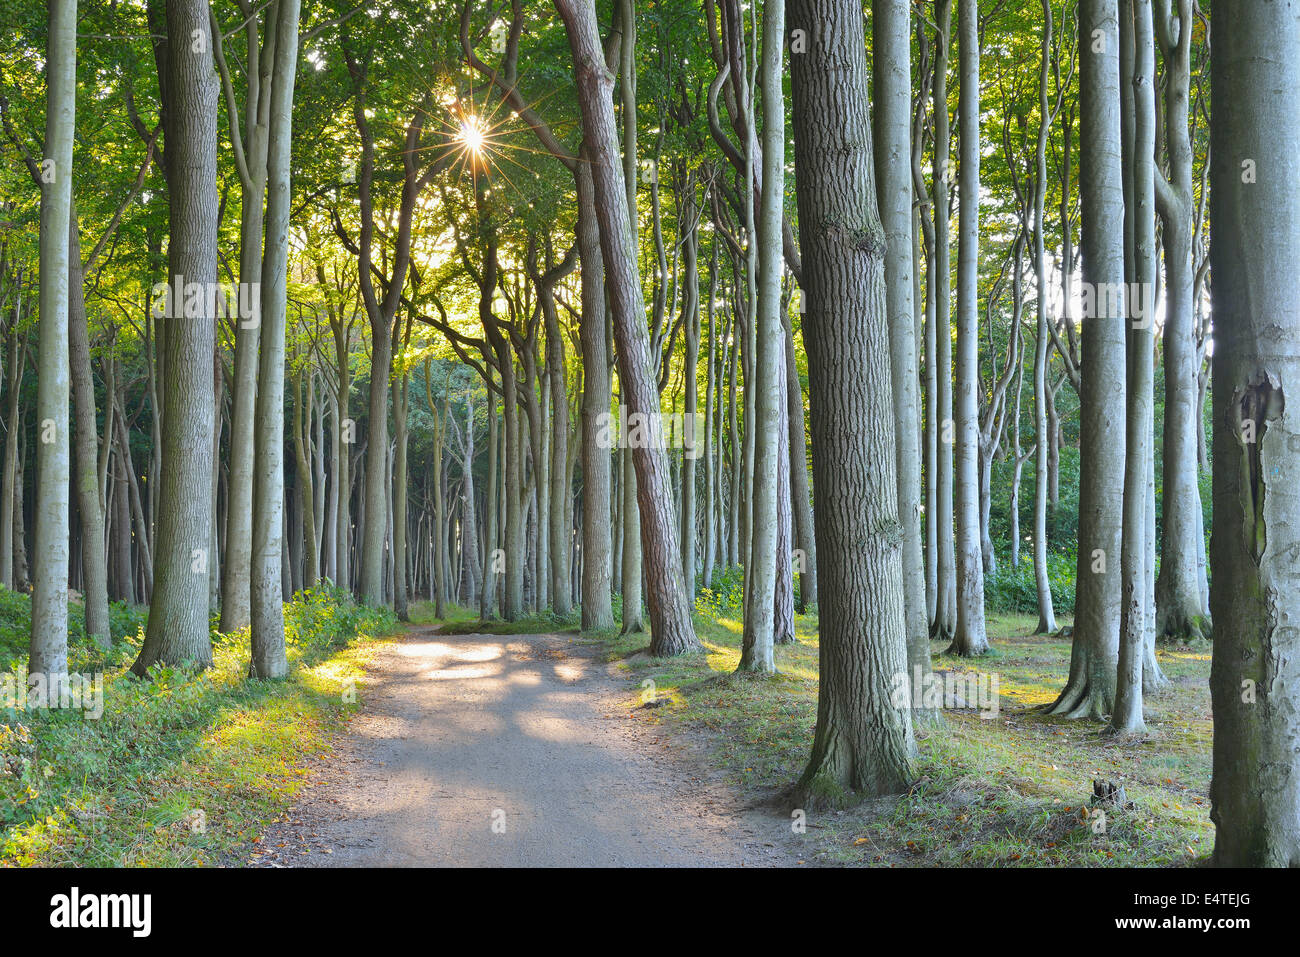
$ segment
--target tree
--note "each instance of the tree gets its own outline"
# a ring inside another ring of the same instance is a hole
[[[947,88],[952,0],[935,0],[936,37],[932,87],[933,117],[933,169],[931,202],[934,221],[933,257],[926,278],[933,291],[933,343],[935,348],[926,361],[934,366],[934,406],[929,428],[934,431],[937,462],[931,461],[936,507],[926,520],[936,524],[936,552],[933,563],[936,580],[935,606],[930,638],[952,640],[956,631],[957,600],[953,512],[953,448],[955,435],[953,415],[950,302],[951,265],[949,240],[950,212],[950,161],[951,143]]]
[[[1112,711],[1117,671],[1120,618],[1120,570],[1125,434],[1124,217],[1119,76],[1118,12],[1116,0],[1081,0],[1079,8],[1081,141],[1080,188],[1082,211],[1083,298],[1080,410],[1081,433],[1077,594],[1070,671],[1066,687],[1049,710],[1070,717],[1102,717]]]
[[[613,77],[606,67],[591,0],[554,0],[568,31],[583,120],[584,143],[590,164],[617,353],[623,401],[630,413],[646,416],[647,441],[631,452],[635,464],[646,574],[646,594],[652,632],[651,655],[683,654],[701,648],[692,625],[679,558],[680,548],[671,506],[662,424],[658,416],[658,392],[651,374],[651,360],[621,167],[617,162],[615,124],[612,100]]]
[[[261,334],[255,420],[255,470],[253,478],[253,523],[251,573],[251,677],[282,678],[288,674],[280,580],[280,557],[283,550],[285,337],[287,304],[288,236],[291,191],[290,158],[293,96],[297,63],[300,0],[280,0],[268,124],[266,228],[260,289]]]
[[[1214,522],[1210,550],[1214,650],[1210,680],[1214,719],[1212,819],[1217,826],[1213,862],[1226,866],[1300,866],[1300,701],[1300,660],[1294,653],[1300,604],[1300,527],[1295,490],[1300,486],[1300,456],[1297,452],[1300,406],[1288,393],[1300,382],[1300,323],[1294,279],[1300,269],[1300,242],[1293,227],[1300,215],[1300,116],[1294,109],[1295,90],[1300,89],[1300,12],[1294,4],[1238,4],[1215,0],[1210,11],[1214,22],[1231,26],[1216,32],[1210,56],[1214,111],[1211,122],[1210,215],[1215,226],[1210,245],[1213,319]]]
[[[1146,731],[1143,714],[1143,651],[1145,646],[1148,602],[1146,569],[1148,471],[1151,464],[1151,422],[1153,399],[1153,316],[1145,313],[1146,294],[1137,294],[1128,300],[1127,361],[1127,413],[1121,556],[1121,608],[1115,701],[1109,729],[1118,733],[1139,734]],[[1131,43],[1132,53],[1125,96],[1132,100],[1131,117],[1126,126],[1125,147],[1126,168],[1131,171],[1131,186],[1126,208],[1126,229],[1131,236],[1127,278],[1129,290],[1154,289],[1156,266],[1154,206],[1155,177],[1155,124],[1154,51],[1151,0],[1121,0],[1120,36],[1125,45],[1125,60]]]
[[[910,709],[895,707],[889,696],[894,677],[905,673],[906,651],[896,474],[885,286],[885,237],[877,209],[868,103],[868,81],[861,6],[852,0],[791,0],[788,24],[807,42],[807,50],[790,56],[800,242],[807,302],[803,331],[809,366],[821,612],[818,712],[812,755],[796,789],[795,800],[803,806],[853,793],[865,797],[906,789],[914,744]]]
[[[40,312],[40,342],[37,409],[39,444],[37,449],[35,523],[36,560],[33,576],[29,681],[44,680],[46,689],[55,692],[67,675],[68,610],[70,433],[70,371],[68,345],[70,262],[70,224],[72,213],[72,155],[75,126],[77,5],[75,0],[50,0],[46,64],[47,104],[41,197],[39,302]]]
[[[762,185],[758,226],[758,271],[756,289],[755,381],[753,390],[755,439],[751,532],[752,542],[747,569],[743,644],[739,670],[775,672],[774,651],[776,625],[775,608],[778,538],[778,470],[787,467],[780,459],[782,429],[786,428],[780,414],[785,371],[784,336],[780,316],[781,283],[784,268],[781,231],[784,199],[785,117],[782,77],[785,10],[783,0],[764,0],[761,64],[761,89],[763,109]],[[747,388],[747,405],[752,391]]]
[[[977,0],[959,0],[959,123],[960,127],[958,293],[954,443],[956,504],[955,545],[957,604],[956,629],[948,652],[965,657],[981,655],[988,650],[984,618],[983,560],[980,539],[979,476],[979,354],[978,297],[980,174],[979,12]]]
[[[922,555],[920,417],[914,290],[914,245],[912,237],[911,121],[910,6],[906,0],[875,0],[873,7],[873,63],[875,139],[875,170],[882,222],[887,239],[885,267],[887,311],[889,319],[892,390],[897,452],[899,518],[903,528],[902,546],[909,676],[929,674],[931,668],[926,600],[925,569]]]
[[[207,4],[198,0],[166,0],[165,82],[165,153],[170,205],[168,312],[177,318],[168,318],[164,352],[166,370],[160,482],[154,550],[154,585],[145,640],[131,671],[143,677],[154,663],[210,667],[212,657],[208,617],[208,551],[210,547],[213,404],[212,356],[215,343],[215,289],[217,266],[216,122],[218,85]]]
[[[1047,537],[1049,443],[1047,405],[1048,378],[1050,358],[1049,343],[1045,212],[1047,181],[1047,141],[1054,114],[1049,108],[1048,85],[1053,34],[1052,0],[1042,0],[1043,30],[1040,48],[1039,103],[1039,123],[1035,149],[1034,198],[1034,262],[1036,285],[1036,324],[1033,374],[1034,384],[1035,475],[1033,561],[1039,616],[1035,634],[1053,633],[1057,629],[1047,563],[1049,544]]]
[[[1163,224],[1166,299],[1163,343],[1165,394],[1163,437],[1163,476],[1161,562],[1156,588],[1157,633],[1191,639],[1208,634],[1207,584],[1202,555],[1204,533],[1197,464],[1198,381],[1201,363],[1197,348],[1195,315],[1193,153],[1188,127],[1194,0],[1174,0],[1172,15],[1170,0],[1158,0],[1153,24],[1165,63],[1164,130],[1169,169],[1168,178],[1157,166],[1155,178],[1155,203]]]

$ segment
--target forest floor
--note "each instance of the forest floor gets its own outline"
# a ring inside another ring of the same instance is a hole
[[[915,784],[908,794],[840,809],[793,814],[784,796],[806,761],[816,714],[817,620],[800,616],[796,643],[778,648],[776,677],[737,676],[740,622],[696,616],[705,653],[671,660],[649,658],[644,635],[581,635],[550,617],[491,624],[460,618],[432,626],[418,608],[416,626],[369,658],[360,705],[332,752],[312,762],[315,782],[237,863],[273,867],[375,865],[714,865],[1005,866],[1194,865],[1210,851],[1208,648],[1161,647],[1158,659],[1171,684],[1147,701],[1148,734],[1137,740],[1107,738],[1099,724],[1053,718],[1036,709],[1054,699],[1068,671],[1069,639],[1029,635],[1035,620],[1022,616],[990,616],[991,655],[973,662],[946,657],[939,642],[932,646],[937,674],[997,680],[996,707],[948,709],[940,724],[919,729]],[[1091,807],[1093,780],[1113,781],[1127,790],[1124,807]]]
[[[1147,735],[1126,741],[1107,736],[1099,723],[1056,718],[1038,709],[1056,698],[1069,671],[1069,639],[1031,635],[1037,616],[989,615],[991,655],[969,661],[944,655],[946,643],[931,643],[935,674],[997,683],[996,707],[946,709],[938,726],[919,728],[916,779],[909,794],[806,815],[806,841],[801,855],[811,864],[905,866],[1191,866],[1207,860],[1213,841],[1208,798],[1212,726],[1208,685],[1210,647],[1159,646],[1158,661],[1170,685],[1146,699]],[[738,619],[696,617],[705,654],[672,661],[645,656],[645,635],[602,640],[603,655],[618,664],[630,680],[624,707],[640,721],[702,753],[747,806],[770,806],[795,823],[785,792],[804,770],[817,717],[817,618],[799,616],[796,643],[777,647],[777,676],[736,675],[742,631]],[[1127,791],[1124,807],[1092,807],[1093,780],[1116,782]],[[648,686],[667,703],[652,710],[637,707]]]
[[[654,726],[635,719],[625,706],[626,682],[601,657],[598,647],[571,634],[439,634],[439,628],[418,624],[396,641],[384,643],[369,661],[360,688],[360,706],[329,753],[312,764],[312,783],[283,818],[271,826],[238,863],[267,867],[380,866],[757,866],[798,863],[800,847],[781,814],[745,808],[698,751],[676,746]]]

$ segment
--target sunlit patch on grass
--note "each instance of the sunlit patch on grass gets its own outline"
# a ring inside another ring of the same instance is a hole
[[[28,745],[0,748],[5,758],[16,757],[22,773],[0,780],[0,865],[195,866],[221,862],[236,848],[252,841],[266,824],[280,816],[312,775],[305,763],[328,750],[331,734],[355,706],[345,702],[344,687],[362,677],[364,664],[376,645],[359,639],[392,631],[392,613],[363,608],[329,589],[299,595],[286,606],[286,622],[295,637],[288,650],[293,672],[287,681],[247,681],[247,635],[214,636],[214,668],[197,675],[176,669],[159,669],[148,682],[135,680],[125,674],[138,649],[138,639],[118,642],[105,666],[105,713],[100,721],[83,720],[80,715],[52,712],[24,716]],[[0,728],[12,728],[19,718],[0,712]]]

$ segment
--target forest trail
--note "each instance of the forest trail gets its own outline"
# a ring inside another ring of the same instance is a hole
[[[439,635],[435,628],[418,627],[381,648],[368,667],[359,710],[287,818],[264,834],[246,864],[273,867],[388,866],[767,866],[797,863],[788,819],[767,812],[738,810],[736,800],[721,786],[703,781],[706,759],[668,751],[655,727],[628,718],[626,681],[594,657],[595,649],[563,635]]]

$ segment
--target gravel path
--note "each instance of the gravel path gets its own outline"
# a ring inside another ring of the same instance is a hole
[[[628,717],[629,681],[592,657],[594,649],[564,635],[442,636],[425,627],[383,647],[371,663],[361,692],[362,706],[331,754],[317,765],[318,777],[284,821],[272,827],[244,858],[247,866],[771,866],[797,863],[788,819],[767,812],[737,810],[737,800],[711,778],[704,757],[666,747],[657,727]]]

